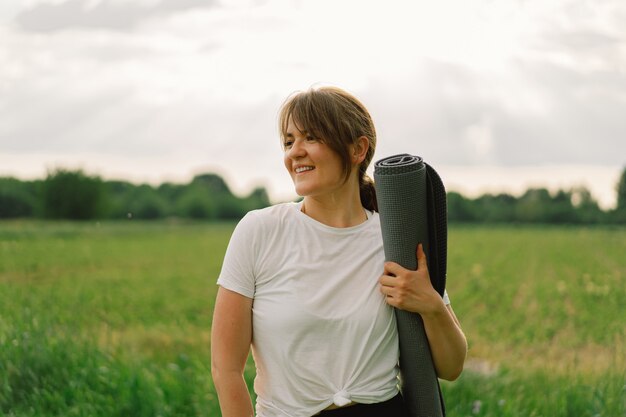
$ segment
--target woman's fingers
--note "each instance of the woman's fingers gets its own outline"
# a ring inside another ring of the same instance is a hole
[[[431,300],[432,293],[434,290],[430,282],[427,264],[427,258],[421,243],[417,247],[416,251],[417,263],[417,270],[413,270],[407,269],[394,262],[386,262],[384,266],[384,272],[379,279],[381,293],[385,295],[388,303],[393,306],[418,312],[421,310],[429,310],[428,306]]]
[[[423,249],[423,247],[422,243],[419,243],[417,247],[417,258],[418,270],[426,270],[428,269],[427,264],[427,258]]]

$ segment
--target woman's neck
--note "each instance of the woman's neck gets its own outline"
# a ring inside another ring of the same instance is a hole
[[[302,202],[301,211],[310,217],[328,226],[342,228],[355,226],[362,223],[367,220],[367,215],[361,203],[358,191],[355,193],[343,193],[339,195],[313,196],[306,196]]]

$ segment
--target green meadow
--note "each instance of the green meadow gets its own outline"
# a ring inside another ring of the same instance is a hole
[[[22,221],[0,222],[0,416],[220,416],[210,372],[210,331],[217,276],[234,223],[136,222],[48,222]],[[626,417],[626,229],[534,226],[452,226],[449,233],[448,292],[469,341],[469,358],[463,375],[456,382],[441,382],[449,417],[483,416]],[[249,360],[245,375],[251,387],[254,374],[254,364]]]

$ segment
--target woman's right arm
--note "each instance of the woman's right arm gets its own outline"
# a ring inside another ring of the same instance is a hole
[[[219,286],[213,316],[211,335],[211,366],[213,382],[216,388],[223,417],[249,417],[254,415],[251,399],[244,379],[243,372],[249,353],[252,336],[252,299]]]

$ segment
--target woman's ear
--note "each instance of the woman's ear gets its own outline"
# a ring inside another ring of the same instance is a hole
[[[366,136],[362,136],[358,138],[353,147],[352,162],[355,164],[360,164],[364,160],[366,155],[369,148],[369,140]]]

